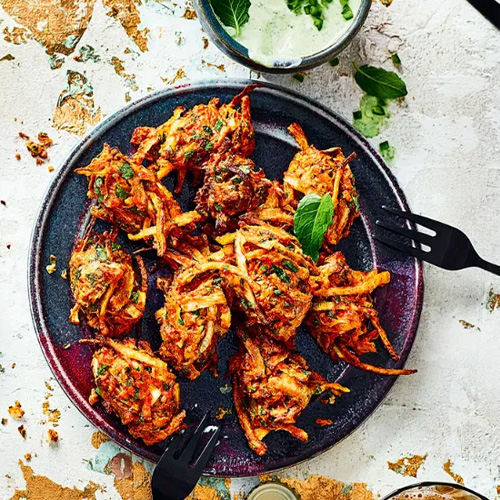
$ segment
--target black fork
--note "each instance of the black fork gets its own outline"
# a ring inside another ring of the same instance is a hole
[[[478,255],[469,239],[463,232],[456,228],[429,218],[383,206],[384,210],[406,220],[404,226],[377,220],[376,224],[385,229],[414,241],[420,245],[414,245],[407,241],[403,242],[401,238],[395,239],[377,234],[374,239],[419,259],[449,270],[458,270],[471,267],[479,267],[500,276],[500,266],[487,262]],[[407,221],[413,222],[427,228],[435,233],[433,236],[415,229],[411,229]],[[419,246],[424,245],[429,248],[428,252]]]
[[[151,483],[153,495],[153,500],[183,500],[190,494],[196,485],[206,465],[216,446],[222,427],[217,426],[198,458],[194,459],[195,454],[202,436],[207,427],[206,425],[208,414],[205,414],[192,436],[182,451],[183,435],[178,435],[172,439],[154,470]]]

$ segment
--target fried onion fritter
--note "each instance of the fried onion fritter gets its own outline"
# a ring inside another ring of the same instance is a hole
[[[263,441],[266,435],[273,431],[283,430],[288,432],[294,437],[302,441],[308,441],[308,435],[304,430],[295,426],[297,419],[309,404],[313,396],[329,391],[330,402],[334,402],[334,397],[350,391],[336,382],[328,382],[319,374],[311,370],[302,356],[291,351],[282,344],[261,333],[247,333],[239,330],[238,334],[241,341],[240,351],[230,359],[229,368],[233,378],[233,398],[240,424],[247,438],[250,448],[259,455],[264,455],[267,451],[267,447]]]
[[[255,148],[255,136],[251,122],[249,93],[254,87],[249,86],[228,104],[222,104],[218,98],[211,99],[208,104],[200,104],[187,111],[182,107],[177,107],[168,121],[158,127],[140,127],[135,130],[130,142],[138,148],[133,159],[140,164],[145,160],[152,162],[152,167],[157,173],[159,179],[166,177],[171,171],[177,170],[177,180],[176,193],[181,191],[187,170],[199,170],[206,161],[215,153],[226,151],[237,152],[245,157],[249,157]]]
[[[101,339],[97,340],[83,339],[81,343],[97,345],[98,349],[94,352],[91,365],[97,389],[95,390],[101,398],[106,412],[117,415],[133,437],[142,439],[146,445],[150,446],[163,440],[183,428],[183,423],[186,413],[180,410],[180,389],[175,377],[165,362],[156,357],[146,341],[139,341],[138,346],[134,339],[127,339],[121,342],[110,339]],[[95,403],[95,398],[91,395],[91,400]]]
[[[126,232],[130,240],[143,240],[154,248],[160,256],[164,255],[168,246],[176,246],[181,238],[195,230],[195,222],[201,220],[201,215],[194,211],[183,213],[178,203],[168,189],[159,182],[154,172],[145,168],[123,154],[117,149],[105,144],[101,153],[87,166],[76,170],[78,174],[85,175],[89,180],[88,197],[96,199],[98,203],[91,208],[92,215],[115,225]]]
[[[75,324],[80,324],[80,312],[84,315],[89,326],[107,337],[118,337],[130,332],[135,324],[142,318],[145,308],[147,288],[147,273],[141,257],[136,257],[140,273],[135,272],[131,256],[115,242],[118,231],[114,230],[103,234],[91,233],[77,243],[69,261],[70,279],[70,287],[75,299],[75,304],[70,313],[70,321]]]
[[[204,181],[195,198],[197,211],[201,214],[215,220],[215,228],[217,232],[233,230],[237,227],[238,217],[250,211],[257,209],[263,202],[267,196],[267,192],[271,184],[262,170],[256,171],[254,162],[248,158],[239,154],[228,153],[214,155],[205,166],[205,174]]]
[[[192,266],[181,268],[170,281],[159,278],[158,287],[163,291],[165,298],[165,306],[156,312],[156,317],[160,325],[160,332],[163,341],[158,354],[183,375],[192,380],[196,379],[205,368],[210,367],[216,373],[217,361],[217,343],[229,330],[231,322],[231,315],[224,292],[221,287],[221,278],[218,273],[218,269],[212,267],[207,263],[199,265],[193,262]]]
[[[262,223],[258,225],[244,225],[234,233],[229,233],[217,239],[221,245],[230,245],[234,254],[233,259],[251,289],[253,299],[247,294],[243,297],[238,295],[238,291],[230,288],[228,292],[234,291],[237,296],[236,300],[231,300],[232,304],[245,314],[247,328],[257,324],[262,326],[271,336],[283,342],[294,341],[296,331],[302,322],[311,304],[312,296],[309,278],[314,265],[309,257],[303,254],[300,244],[296,238],[281,228]]]
[[[397,361],[399,357],[379,322],[378,313],[374,306],[370,295],[377,287],[386,285],[390,280],[390,272],[373,270],[369,272],[356,271],[349,267],[342,252],[337,252],[326,258],[324,265],[319,267],[319,276],[313,277],[313,304],[306,318],[305,323],[310,333],[325,353],[329,354],[335,362],[342,360],[359,368],[383,375],[403,375],[415,373],[415,370],[382,368],[361,362],[359,356],[371,352],[376,352],[375,340],[379,338],[393,360]]]
[[[325,236],[325,243],[333,247],[343,238],[348,236],[350,229],[355,218],[359,216],[358,197],[354,182],[354,177],[350,168],[349,163],[357,156],[353,154],[345,158],[340,148],[336,147],[322,151],[309,144],[303,130],[296,122],[289,126],[288,131],[295,139],[301,149],[294,157],[284,175],[284,189],[286,198],[290,204],[296,208],[301,198],[305,195],[313,193],[322,196],[328,193],[332,196],[334,211],[333,221]]]
[[[283,187],[278,181],[272,181],[270,186],[267,191],[267,195],[264,201],[257,208],[242,215],[240,219],[247,224],[259,224],[263,222],[284,229],[289,230],[293,228],[295,210],[286,199]]]

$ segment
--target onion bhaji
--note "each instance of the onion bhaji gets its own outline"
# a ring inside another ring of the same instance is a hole
[[[265,178],[263,170],[255,171],[255,165],[253,161],[240,154],[231,152],[213,155],[205,166],[205,174],[204,181],[195,198],[197,211],[206,217],[210,217],[215,220],[215,228],[217,232],[223,232],[237,228],[238,217],[250,211],[258,209],[266,198],[271,182]]]
[[[165,293],[165,306],[157,311],[156,317],[160,325],[160,332],[163,341],[158,354],[183,375],[192,380],[197,378],[203,370],[210,366],[215,372],[217,365],[217,342],[228,332],[231,322],[231,315],[224,292],[221,287],[221,278],[216,270],[207,264],[201,265],[194,264],[189,267],[180,269],[170,281],[163,279],[158,279],[158,286]]]
[[[70,277],[70,286],[75,299],[75,304],[70,313],[70,321],[75,324],[80,324],[80,312],[86,318],[88,325],[107,337],[118,337],[128,333],[144,314],[147,289],[147,273],[141,257],[137,257],[139,272],[134,269],[131,256],[122,249],[116,242],[117,230],[102,234],[90,233],[83,239],[78,241],[69,261]]]
[[[399,357],[380,324],[379,319],[370,294],[378,287],[387,284],[390,280],[390,272],[373,270],[369,272],[355,271],[349,267],[342,252],[337,252],[326,258],[324,265],[319,267],[319,275],[313,278],[313,290],[314,300],[305,322],[311,334],[325,353],[329,354],[334,361],[342,360],[356,367],[382,375],[393,375],[412,374],[416,370],[382,368],[361,362],[359,356],[371,352],[376,352],[375,340],[379,338],[393,360],[397,361]]]
[[[312,296],[310,285],[310,276],[313,264],[310,258],[302,253],[301,245],[296,238],[281,228],[262,223],[258,225],[244,225],[234,233],[229,233],[218,238],[219,243],[231,246],[235,263],[251,290],[253,298],[247,294],[243,297],[238,296],[236,300],[231,300],[236,308],[245,313],[247,326],[260,325],[273,337],[280,341],[293,343],[296,331],[302,322],[311,304]],[[239,291],[235,290],[237,296]]]
[[[187,170],[199,170],[206,161],[215,153],[226,151],[237,152],[247,158],[253,153],[255,145],[255,137],[250,114],[250,100],[248,94],[254,87],[249,86],[228,104],[222,104],[218,98],[211,99],[208,104],[200,104],[187,111],[182,107],[176,108],[171,118],[159,127],[139,127],[134,132],[130,142],[138,148],[133,159],[140,164],[145,160],[152,162],[152,167],[157,173],[159,180],[165,177],[172,171],[177,170],[177,180],[176,193],[181,191]]]
[[[354,182],[354,178],[349,164],[357,155],[353,154],[345,158],[340,148],[336,147],[321,151],[309,144],[301,127],[296,122],[288,127],[289,132],[296,140],[301,150],[296,153],[284,175],[284,189],[286,197],[290,204],[296,207],[303,196],[312,193],[322,196],[328,193],[332,196],[334,211],[333,221],[325,236],[325,243],[333,247],[343,238],[348,236],[350,229],[355,218],[359,216],[358,196]]]
[[[110,339],[83,339],[81,343],[88,343],[99,346],[93,356],[91,365],[97,389],[90,395],[91,405],[98,401],[97,394],[101,397],[105,410],[118,416],[133,437],[142,439],[147,446],[152,445],[165,439],[182,428],[186,411],[180,409],[180,389],[175,377],[165,362],[156,357],[146,341],[139,341],[138,346],[134,339],[127,339],[121,342]]]
[[[183,237],[194,230],[195,224],[202,217],[195,211],[183,213],[178,203],[170,192],[158,180],[154,172],[147,169],[121,153],[118,149],[105,144],[101,153],[87,166],[76,170],[78,174],[85,175],[89,180],[88,197],[96,199],[98,204],[91,208],[91,214],[100,219],[110,222],[126,232],[130,240],[143,240],[154,248],[160,256],[164,255],[168,246],[176,246]]]
[[[277,181],[272,181],[267,191],[267,195],[264,201],[257,207],[253,210],[247,212],[239,218],[244,222],[249,224],[265,222],[265,223],[288,230],[293,229],[295,209],[287,200],[282,185]]]
[[[247,438],[250,448],[259,455],[264,455],[268,449],[263,440],[267,434],[273,431],[283,430],[288,432],[294,437],[302,441],[308,441],[308,435],[304,430],[296,427],[295,423],[302,412],[309,404],[313,395],[320,395],[328,390],[329,402],[334,402],[334,397],[350,391],[338,383],[328,382],[319,374],[310,370],[304,358],[268,336],[259,332],[250,334],[239,330],[238,334],[241,341],[239,353],[230,359],[229,368],[233,378],[233,394],[236,411],[241,425]]]

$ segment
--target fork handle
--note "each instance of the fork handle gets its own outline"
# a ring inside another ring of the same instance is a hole
[[[481,268],[494,274],[498,276],[500,276],[500,266],[488,262],[481,258],[479,258],[477,263],[476,266]]]

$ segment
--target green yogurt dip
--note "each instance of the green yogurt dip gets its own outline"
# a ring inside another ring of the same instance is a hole
[[[286,0],[251,0],[248,22],[241,28],[241,33],[237,35],[234,29],[230,27],[225,27],[226,31],[239,43],[248,49],[249,57],[264,66],[271,67],[277,63],[286,61],[288,66],[299,65],[303,57],[312,55],[330,46],[344,34],[350,27],[355,19],[360,7],[361,0],[349,0],[349,5],[353,14],[352,19],[346,20],[342,14],[343,7],[339,0],[335,0],[324,6],[324,21],[321,31],[315,26],[312,17],[304,13],[296,14],[289,9]]]

